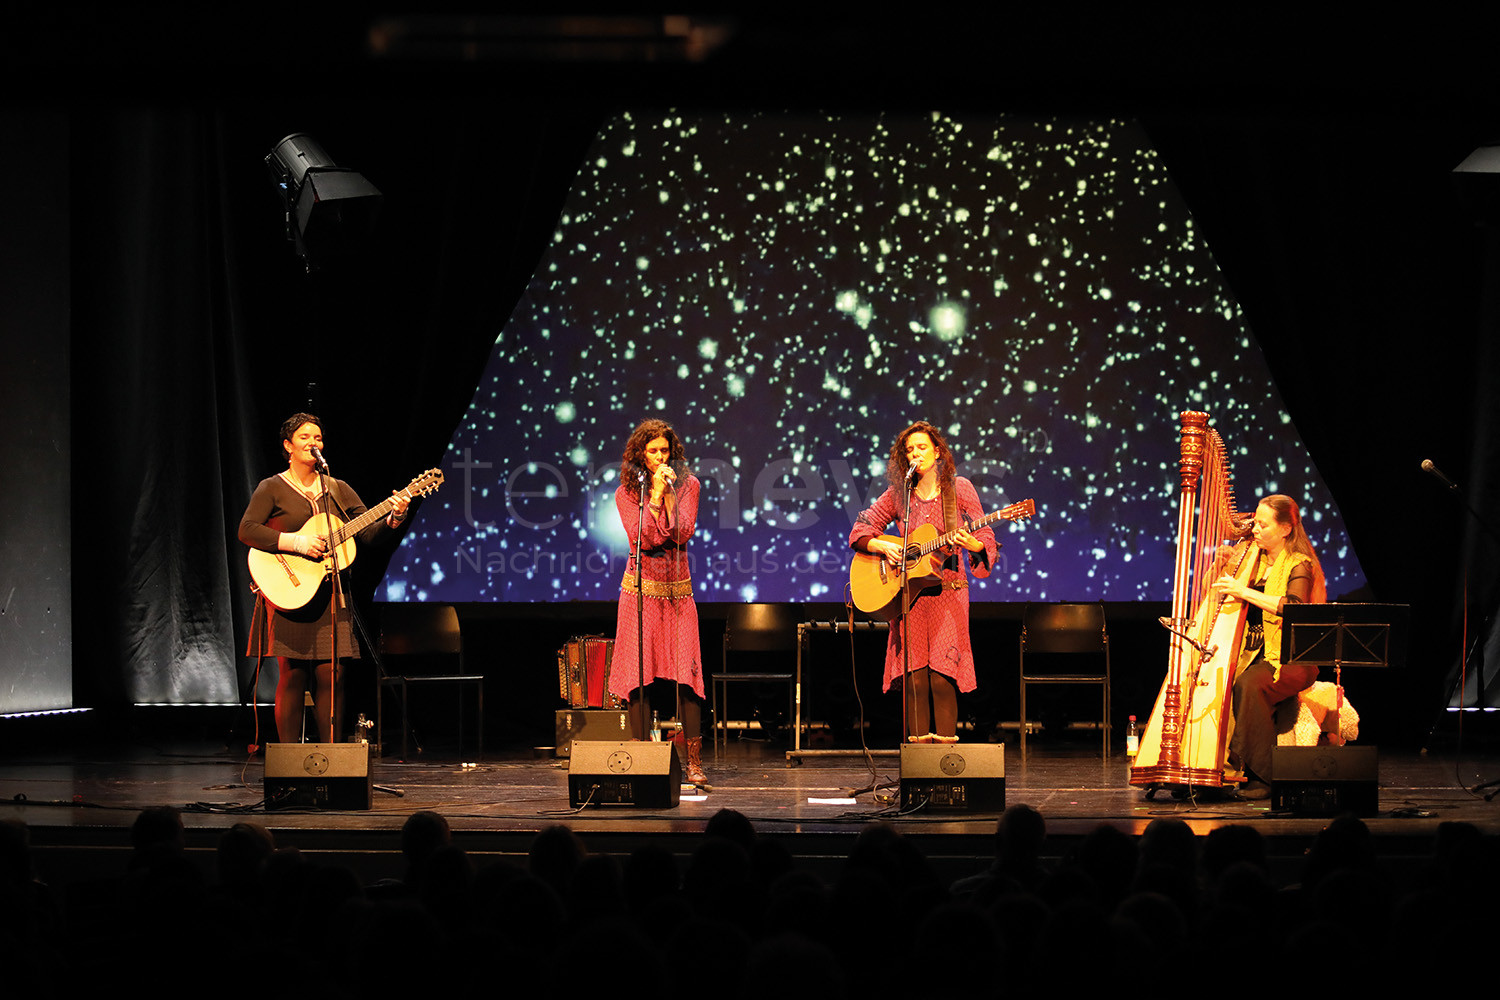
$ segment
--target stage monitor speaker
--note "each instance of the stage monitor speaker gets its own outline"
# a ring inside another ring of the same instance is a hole
[[[1275,811],[1288,811],[1299,815],[1330,816],[1350,811],[1360,816],[1375,816],[1378,811],[1378,748],[1373,746],[1278,747],[1272,750],[1271,808]]]
[[[1003,812],[1005,805],[1004,744],[905,744],[900,749],[900,803],[902,811],[924,807],[929,810],[976,812]]]
[[[574,808],[586,804],[635,806],[649,808],[671,808],[679,805],[681,792],[681,766],[672,743],[644,741],[575,741],[572,745],[568,780],[570,803]]]
[[[265,808],[269,810],[288,808],[312,809],[369,810],[372,805],[372,779],[369,743],[271,743],[266,745],[264,781]]]
[[[572,743],[586,741],[617,741],[628,740],[631,736],[628,714],[625,710],[569,708],[557,710],[555,714],[555,756],[570,757]]]

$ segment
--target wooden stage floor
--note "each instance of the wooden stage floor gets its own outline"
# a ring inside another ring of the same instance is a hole
[[[992,851],[996,814],[896,814],[894,785],[899,771],[896,758],[807,758],[800,766],[787,764],[782,745],[735,741],[717,758],[704,750],[711,788],[705,795],[685,795],[677,808],[592,807],[580,812],[569,810],[566,761],[505,752],[471,764],[444,758],[405,763],[386,757],[374,766],[377,791],[369,811],[265,811],[262,806],[263,763],[190,746],[101,754],[52,755],[0,760],[0,817],[25,821],[38,854],[75,874],[84,869],[109,870],[129,847],[126,830],[141,808],[164,805],[182,808],[192,850],[211,853],[220,831],[247,817],[270,828],[280,845],[336,856],[367,877],[381,877],[399,863],[399,827],[416,810],[434,810],[449,819],[457,843],[483,863],[483,856],[524,857],[535,832],[558,823],[574,829],[591,850],[624,854],[645,842],[667,843],[675,853],[691,854],[713,812],[728,807],[747,815],[761,835],[780,838],[803,862],[828,872],[844,857],[864,824],[883,819],[916,841],[936,866],[955,877],[972,872]],[[1155,817],[1179,817],[1201,835],[1225,824],[1250,823],[1266,836],[1269,849],[1290,869],[1328,821],[1272,814],[1266,804],[1177,800],[1162,792],[1152,802],[1128,784],[1124,757],[1101,761],[1097,747],[1034,750],[1026,764],[1011,746],[1006,747],[1006,804],[1031,804],[1047,819],[1049,853],[1060,856],[1101,821],[1138,834]],[[1425,856],[1440,821],[1468,821],[1490,834],[1500,833],[1500,806],[1467,789],[1500,775],[1500,756],[1440,757],[1407,752],[1381,752],[1378,815],[1366,820],[1385,857]],[[885,802],[867,788],[888,782]]]

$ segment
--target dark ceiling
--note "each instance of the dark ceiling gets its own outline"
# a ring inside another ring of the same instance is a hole
[[[33,101],[235,98],[290,89],[313,96],[452,93],[480,97],[521,89],[536,100],[847,108],[855,107],[1142,115],[1157,114],[1396,115],[1483,117],[1497,110],[1489,44],[1471,24],[1298,13],[1294,19],[1265,12],[1185,12],[1131,5],[1094,11],[1051,5],[965,15],[911,12],[882,18],[788,13],[679,16],[530,16],[479,7],[476,13],[440,15],[353,6],[281,8],[264,5],[130,11],[122,5],[67,4],[48,11],[8,15],[0,41],[8,94]]]

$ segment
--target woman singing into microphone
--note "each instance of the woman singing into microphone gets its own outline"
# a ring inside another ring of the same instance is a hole
[[[274,705],[279,737],[282,743],[300,742],[305,691],[313,691],[316,731],[321,742],[336,742],[342,737],[344,663],[360,658],[347,610],[340,612],[335,642],[332,583],[326,578],[305,606],[290,611],[273,607],[262,594],[258,595],[247,656],[276,656],[280,670]],[[323,436],[320,419],[308,413],[296,413],[281,425],[281,439],[289,468],[258,483],[243,517],[237,537],[248,546],[270,552],[294,553],[316,561],[324,559],[329,550],[326,515],[347,519],[367,511],[365,504],[346,482],[319,474]],[[409,499],[396,493],[388,519],[374,523],[358,536],[361,543],[368,543],[380,531],[397,527],[406,514]]]
[[[688,470],[682,442],[668,422],[648,418],[633,431],[625,447],[621,467],[621,484],[615,493],[618,512],[632,547],[631,561],[622,582],[609,690],[618,697],[628,698],[633,733],[638,737],[645,732],[649,701],[641,685],[638,665],[643,662],[645,684],[658,680],[673,682],[681,701],[681,721],[686,753],[686,776],[693,784],[703,784],[701,720],[705,690],[700,659],[698,620],[686,550],[694,530],[701,484]],[[641,528],[640,551],[636,551],[637,528]]]

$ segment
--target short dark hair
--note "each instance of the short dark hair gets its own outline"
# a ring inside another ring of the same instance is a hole
[[[297,429],[303,425],[310,423],[318,427],[319,431],[323,430],[320,418],[312,414],[300,412],[292,415],[283,422],[280,429],[281,440],[290,442]]]

